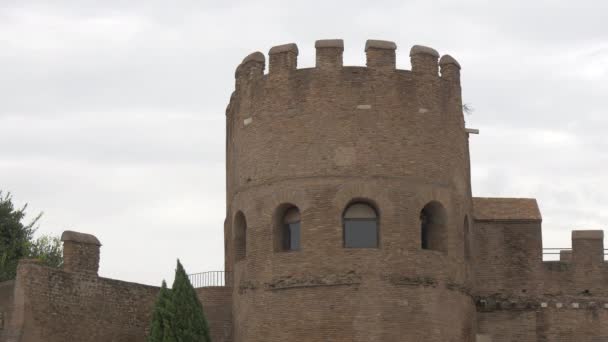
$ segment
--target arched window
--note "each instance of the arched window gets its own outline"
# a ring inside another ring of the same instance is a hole
[[[296,251],[301,249],[301,223],[300,212],[297,207],[289,205],[282,205],[277,211],[278,222],[275,222],[275,246],[277,251]]]
[[[344,247],[351,248],[378,248],[378,216],[376,210],[368,204],[358,202],[360,203],[354,203],[348,206],[343,215],[343,221]]]
[[[422,249],[434,250],[443,252],[447,252],[447,215],[444,207],[438,201],[432,201],[425,206],[420,213],[421,245]]]
[[[235,215],[234,222],[234,253],[235,261],[239,261],[245,258],[246,256],[247,223],[244,214],[240,211]]]

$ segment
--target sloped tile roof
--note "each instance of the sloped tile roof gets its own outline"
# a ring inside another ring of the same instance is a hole
[[[536,199],[530,198],[490,198],[474,197],[473,199],[474,215],[475,219],[481,221],[516,221],[520,220],[525,221],[541,221],[542,218]]]

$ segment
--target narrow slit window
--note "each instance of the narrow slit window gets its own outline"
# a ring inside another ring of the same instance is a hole
[[[235,261],[239,261],[245,258],[247,253],[246,249],[247,241],[247,223],[244,214],[240,211],[235,215],[234,224],[234,251]]]

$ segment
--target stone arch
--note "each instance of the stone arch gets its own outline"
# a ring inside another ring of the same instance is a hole
[[[359,200],[354,200],[346,207],[342,215],[343,225],[343,243],[345,248],[378,248],[379,244],[379,219],[378,210],[369,201]]]
[[[448,236],[447,231],[447,212],[444,206],[439,201],[431,201],[423,207],[420,213],[420,226],[421,248],[427,250],[433,250],[445,253],[447,252],[447,240]]]
[[[275,251],[298,251],[301,247],[301,216],[300,209],[296,206],[290,203],[280,204],[273,216],[273,242]]]

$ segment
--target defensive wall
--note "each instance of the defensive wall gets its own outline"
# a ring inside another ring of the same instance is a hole
[[[339,40],[316,41],[316,67],[303,69],[296,66],[299,50],[295,43],[271,47],[267,58],[260,52],[249,54],[237,68],[235,89],[226,112],[227,134],[227,166],[226,269],[234,272],[233,312],[235,323],[235,341],[277,341],[293,339],[348,341],[474,341],[602,341],[606,338],[604,316],[608,309],[603,254],[603,233],[596,231],[573,231],[573,250],[556,262],[542,262],[542,219],[535,199],[473,198],[471,193],[468,135],[463,119],[459,62],[447,55],[442,57],[430,47],[414,46],[410,51],[412,70],[396,69],[396,44],[385,41],[368,41],[365,48],[367,67],[343,66],[343,42]],[[344,248],[341,217],[352,202],[366,202],[378,212],[380,229],[377,249],[357,250]],[[446,230],[437,238],[445,244],[436,251],[420,250],[420,210],[431,202],[441,203],[447,214]],[[277,248],[277,223],[286,208],[297,208],[301,218],[301,249],[287,252]]]
[[[494,342],[580,341],[593,342],[608,341],[608,265],[604,260],[603,231],[578,230],[572,232],[572,251],[562,251],[559,261],[543,261],[541,217],[536,201],[532,199],[516,199],[474,198],[475,212],[473,264],[478,316],[478,333],[491,336]]]
[[[227,110],[227,269],[234,272],[233,311],[236,342],[318,341],[473,341],[475,329],[475,302],[469,294],[470,280],[466,270],[462,224],[471,214],[468,147],[460,94],[460,65],[453,59],[427,47],[415,46],[409,50],[412,70],[396,69],[397,46],[394,42],[370,40],[365,44],[366,67],[343,66],[343,42],[339,40],[316,41],[316,67],[297,68],[299,49],[294,43],[270,48],[266,75],[266,57],[259,52],[248,55],[237,68],[235,90]],[[378,243],[372,248],[349,248],[344,245],[342,215],[351,204],[363,204],[373,209],[378,220]],[[421,210],[433,203],[459,224],[442,225],[428,241],[434,248],[421,250],[420,223]],[[288,251],[282,250],[280,222],[287,208],[295,209],[301,218],[301,249]]]
[[[535,199],[472,197],[470,180],[469,135],[462,113],[460,66],[455,59],[424,46],[414,46],[410,51],[412,70],[396,69],[396,43],[371,40],[365,46],[366,67],[342,66],[343,41],[317,40],[315,68],[297,69],[298,47],[293,43],[270,48],[266,74],[266,57],[258,51],[246,57],[236,70],[235,89],[226,112],[227,214],[224,226],[226,285],[196,289],[210,324],[213,342],[277,342],[297,340],[315,342],[423,341],[428,342],[608,342],[608,266],[604,260],[603,231],[573,230],[571,251],[563,251],[559,261],[543,261],[541,214]],[[68,231],[64,236],[64,269],[50,269],[28,259],[20,262],[17,280],[0,284],[0,312],[5,312],[2,342],[144,341],[158,288],[98,277],[99,241],[92,236]],[[371,207],[377,227],[377,242],[373,248],[348,248],[345,243],[345,214],[353,203]],[[284,250],[282,220],[295,209],[301,235],[296,249]],[[420,224],[432,227],[424,237]]]
[[[0,282],[0,337],[2,332],[5,328],[7,324],[8,314],[12,311],[13,303],[14,284],[14,280],[9,281]]]
[[[98,277],[100,243],[93,235],[67,231],[61,236],[64,243],[64,269],[49,268],[34,260],[21,260],[18,267],[17,278],[13,281],[0,283],[0,311],[3,315],[4,323],[0,332],[0,342],[65,342],[69,341],[90,342],[145,342],[153,308],[159,288],[151,286]],[[230,341],[232,331],[230,309],[230,290],[225,287],[197,289],[197,293],[203,304],[210,326],[211,334],[214,342]]]

